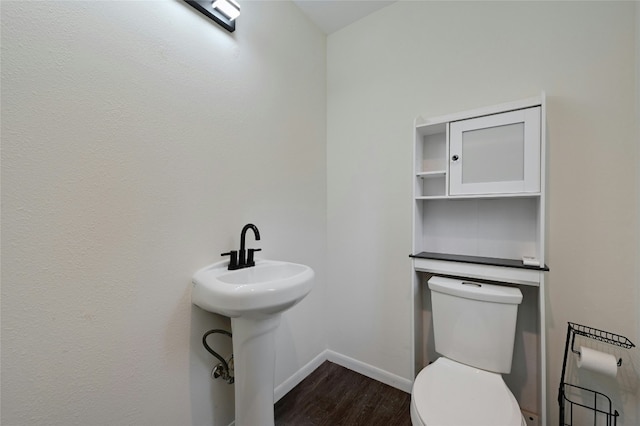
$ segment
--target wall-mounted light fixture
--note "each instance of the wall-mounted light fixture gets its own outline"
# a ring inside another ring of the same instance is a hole
[[[231,32],[235,31],[235,20],[240,14],[240,6],[236,1],[232,0],[184,0],[190,5]]]

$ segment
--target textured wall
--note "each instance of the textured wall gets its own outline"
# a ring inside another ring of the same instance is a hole
[[[635,47],[636,67],[636,76],[640,76],[640,7],[636,4],[636,43]],[[640,306],[640,262],[636,262],[636,268],[637,284],[636,295],[637,305]],[[640,116],[640,79],[636,78],[636,117]],[[640,309],[637,310],[637,333],[636,342],[640,342]],[[636,118],[637,143],[640,144],[640,120]],[[638,188],[640,188],[640,154],[638,160],[638,165],[636,169]],[[640,197],[637,197],[637,218],[639,224],[640,222]],[[640,254],[640,226],[637,227],[637,241],[638,251]],[[640,419],[640,404],[637,404],[637,418]]]
[[[417,115],[436,116],[547,93],[549,141],[549,237],[547,293],[548,354],[548,404],[552,419],[557,419],[557,394],[567,320],[584,323],[630,336],[638,336],[638,203],[640,190],[636,172],[639,165],[637,131],[635,47],[636,3],[632,2],[398,2],[328,37],[327,47],[328,75],[328,252],[329,274],[327,293],[333,308],[328,338],[331,349],[407,378],[410,373],[410,297],[411,203],[412,121]],[[637,374],[640,369],[638,350],[630,354],[634,367],[626,371],[628,380],[603,384],[614,396],[624,424],[638,424],[639,392]]]
[[[309,263],[317,272],[316,288],[306,300],[285,315],[278,336],[277,385],[327,347],[323,323],[317,320],[324,310],[326,210],[325,117],[325,37],[289,2],[244,2],[238,29],[232,36],[181,1],[149,2],[42,2],[2,1],[2,425],[205,425],[228,425],[233,418],[233,387],[208,378],[215,360],[201,347],[200,338],[206,329],[230,326],[228,320],[190,305],[190,278],[197,269],[220,259],[219,253],[238,246],[241,226],[251,221],[261,229],[263,257]],[[230,351],[230,343],[222,338],[210,338],[217,348]]]

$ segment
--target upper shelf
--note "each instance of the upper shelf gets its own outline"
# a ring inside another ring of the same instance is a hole
[[[422,252],[411,256],[413,260],[415,270],[435,274],[465,277],[469,278],[535,286],[539,286],[543,276],[548,269],[546,265],[542,268],[522,265],[522,261],[511,259],[488,258],[484,257],[455,255],[440,253]]]
[[[453,195],[455,196],[447,195],[421,196],[415,196],[415,200],[440,200],[444,199],[449,200],[472,199],[486,199],[509,198],[539,198],[541,194],[539,193],[517,193],[511,194],[509,193],[505,194],[500,193],[496,194],[484,194],[462,195]]]
[[[446,127],[447,121],[441,121],[435,123],[433,122],[416,124],[416,130],[420,136],[426,136],[433,135],[442,134],[446,132]]]
[[[409,255],[413,258],[418,258],[449,261],[454,262],[460,262],[485,265],[505,267],[527,269],[539,271],[549,271],[549,268],[545,265],[541,267],[524,265],[521,260],[496,258],[475,256],[428,252],[419,252],[421,253]]]
[[[447,174],[445,170],[436,170],[438,171],[434,171],[422,172],[416,173],[417,177],[424,178],[432,178],[443,177]]]

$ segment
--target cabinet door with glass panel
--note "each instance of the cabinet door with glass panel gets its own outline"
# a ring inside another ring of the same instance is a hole
[[[540,193],[540,162],[541,154],[540,121],[541,107],[532,107],[523,109],[469,119],[450,122],[449,173],[449,195]]]

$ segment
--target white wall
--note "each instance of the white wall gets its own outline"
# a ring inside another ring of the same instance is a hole
[[[557,389],[560,377],[567,321],[573,321],[631,336],[639,336],[638,275],[638,196],[640,189],[636,171],[639,164],[637,132],[635,47],[636,5],[632,2],[399,2],[327,37],[328,124],[327,133],[328,201],[328,274],[327,291],[332,313],[328,336],[330,349],[407,378],[410,373],[410,335],[411,165],[412,121],[417,115],[436,116],[538,95],[543,89],[547,92],[549,141],[549,272],[547,280],[548,394],[549,420],[557,419]],[[604,384],[608,390],[623,387],[613,395],[623,425],[640,423],[638,375],[640,359],[636,348],[626,382]]]
[[[640,76],[640,8],[636,3],[636,42],[635,47],[636,69],[636,76]],[[640,116],[640,78],[636,78],[636,106],[635,117]],[[640,306],[640,263],[636,262],[637,289],[636,290],[637,305]],[[638,322],[636,342],[640,342],[640,308],[637,312],[637,324]],[[640,120],[636,119],[636,131],[637,143],[640,144]],[[638,164],[636,170],[638,186],[640,189],[640,154],[638,157]],[[637,198],[637,218],[639,224],[640,222],[640,197]],[[640,226],[637,227],[637,242],[638,250],[640,253]],[[637,404],[637,418],[640,419],[640,404]]]
[[[230,328],[229,321],[190,305],[190,278],[197,269],[220,259],[221,252],[238,247],[241,227],[251,221],[259,227],[263,239],[256,245],[264,257],[307,263],[317,271],[316,288],[302,303],[285,315],[278,335],[276,383],[281,383],[327,347],[323,321],[326,271],[325,36],[290,2],[243,2],[237,32],[231,35],[181,1],[133,2],[44,2],[2,1],[2,425],[188,425],[227,425],[233,418],[233,387],[208,377],[216,361],[201,347],[201,334],[214,327]],[[209,339],[221,352],[230,351],[230,343],[221,337]]]
[[[639,277],[640,233],[637,122],[633,86],[636,82],[638,7],[632,3],[479,3],[399,2],[340,31],[325,39],[290,2],[244,2],[238,31],[231,36],[181,2],[2,2],[2,424],[225,424],[233,418],[232,386],[208,378],[214,361],[199,344],[208,328],[229,326],[228,320],[190,306],[190,277],[195,270],[218,259],[218,253],[237,246],[241,225],[251,221],[260,226],[264,256],[303,262],[316,268],[318,283],[310,296],[285,316],[279,333],[276,383],[281,383],[327,346],[334,351],[409,379],[410,361],[411,137],[412,119],[419,114],[438,115],[536,95],[547,90],[550,137],[550,251],[548,284],[549,406],[554,419],[566,321],[584,322],[640,339]],[[616,398],[626,424],[635,424],[640,418],[637,381]],[[216,344],[224,350],[231,347],[221,338]],[[329,68],[325,93],[325,60]],[[640,371],[636,348],[635,371]]]

